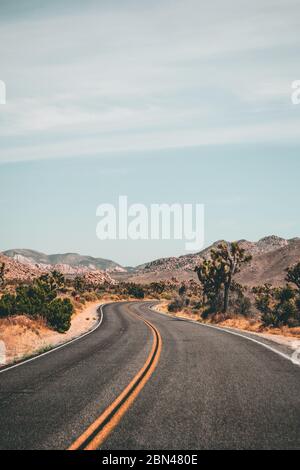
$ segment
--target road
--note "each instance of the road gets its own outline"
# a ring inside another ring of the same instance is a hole
[[[102,324],[98,329],[78,341],[35,360],[0,374],[0,449],[76,449],[80,448],[176,450],[193,449],[300,449],[300,367],[267,349],[246,339],[225,332],[158,314],[152,311],[146,302],[113,303],[105,306]]]

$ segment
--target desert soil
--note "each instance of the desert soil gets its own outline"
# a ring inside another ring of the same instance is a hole
[[[96,324],[98,320],[97,307],[102,303],[100,301],[87,303],[82,310],[77,310],[73,316],[70,329],[65,333],[61,334],[48,328],[44,321],[40,320],[33,320],[25,316],[20,315],[9,318],[0,319],[0,365],[9,364],[46,350],[61,344],[81,335],[93,328]]]
[[[250,320],[240,317],[237,317],[225,320],[217,323],[218,326],[240,330],[248,331],[256,335],[290,347],[297,350],[300,345],[300,327],[296,328],[290,328],[286,327],[280,328],[263,328],[261,323],[256,320]],[[179,312],[175,314],[170,314],[167,309],[168,305],[168,302],[162,302],[154,306],[153,308],[161,313],[168,315],[200,321],[200,318],[198,314],[192,314],[184,312]]]

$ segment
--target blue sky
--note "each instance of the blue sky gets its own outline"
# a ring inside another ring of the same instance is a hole
[[[300,191],[299,187],[300,107],[291,103],[291,83],[300,78],[299,61],[300,1],[193,1],[48,1],[26,0],[22,2],[2,0],[0,4],[0,77],[7,85],[7,104],[0,106],[0,183],[1,248],[26,247],[50,253],[72,251],[113,259],[123,264],[137,264],[157,257],[184,254],[184,242],[174,241],[123,242],[118,241],[100,242],[96,237],[96,207],[103,202],[116,202],[119,194],[126,194],[131,203],[204,203],[206,207],[206,244],[221,238],[231,239],[246,238],[254,240],[271,233],[288,237],[299,236],[298,208]]]

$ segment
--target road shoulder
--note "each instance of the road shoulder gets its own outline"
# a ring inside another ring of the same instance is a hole
[[[162,311],[159,304],[152,305],[151,310],[162,315],[175,318],[179,320],[188,322],[226,332],[250,340],[263,346],[277,354],[291,361],[295,364],[300,365],[300,341],[296,339],[283,336],[252,332],[236,328],[221,326],[214,324],[202,322],[198,320],[186,318],[186,316],[176,315]]]
[[[25,316],[12,317],[11,319],[2,320],[3,324],[1,330],[0,339],[2,346],[2,354],[0,367],[8,366],[20,361],[23,361],[33,356],[39,355],[45,352],[67,343],[93,330],[99,322],[99,315],[97,311],[102,302],[97,301],[87,303],[82,309],[75,312],[72,319],[70,329],[64,334],[53,331],[40,321],[34,321]]]

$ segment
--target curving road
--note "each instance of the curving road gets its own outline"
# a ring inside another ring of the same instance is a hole
[[[300,449],[300,368],[269,350],[244,338],[199,325],[154,313],[146,302],[125,302],[105,305],[102,325],[92,333],[77,341],[26,364],[0,373],[0,449],[72,449],[91,448],[112,449],[194,449]]]

